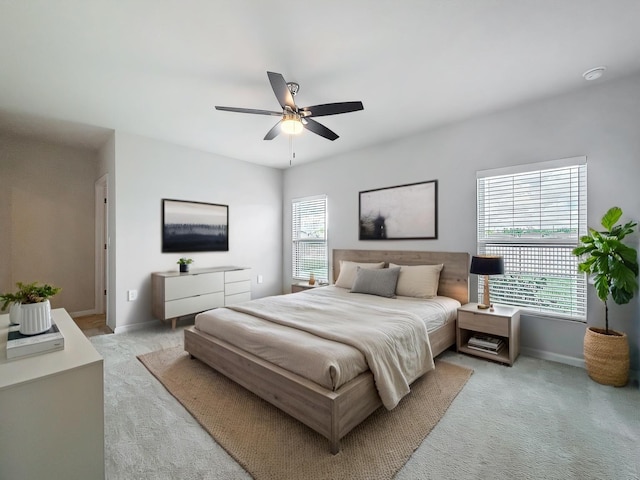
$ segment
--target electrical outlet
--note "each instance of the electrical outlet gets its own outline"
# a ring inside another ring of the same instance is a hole
[[[138,294],[137,290],[128,290],[127,294],[128,296],[128,301],[134,301],[137,299],[138,295]]]
[[[257,278],[257,282],[258,284],[262,284],[263,282],[263,277],[262,275],[258,275]]]

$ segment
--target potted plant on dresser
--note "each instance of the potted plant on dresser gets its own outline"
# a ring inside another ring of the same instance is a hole
[[[622,215],[622,210],[618,207],[611,207],[600,220],[604,230],[600,232],[590,228],[588,235],[581,237],[579,246],[573,250],[574,255],[580,257],[579,270],[591,276],[598,297],[605,305],[605,328],[588,327],[585,334],[584,345],[585,366],[590,377],[598,383],[615,386],[625,386],[628,380],[629,366],[629,347],[626,333],[609,329],[608,308],[609,297],[617,304],[628,304],[638,289],[638,271],[637,250],[621,242],[625,237],[633,232],[637,223],[629,221],[623,225],[616,225]]]
[[[0,301],[4,302],[0,310],[4,311],[10,305],[10,321],[11,323],[20,325],[20,333],[27,335],[33,335],[45,332],[51,328],[51,308],[49,298],[60,292],[61,288],[52,286],[48,284],[39,284],[36,282],[26,284],[19,282],[15,285],[19,288],[15,293],[0,294]]]
[[[185,272],[189,272],[189,266],[192,262],[193,264],[193,259],[184,257],[181,257],[177,262],[178,265],[179,263],[179,271],[184,273]]]

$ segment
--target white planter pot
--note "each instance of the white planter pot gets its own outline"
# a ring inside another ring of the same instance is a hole
[[[45,332],[50,329],[52,325],[51,320],[51,309],[49,299],[43,302],[31,304],[22,304],[20,307],[20,333],[27,335],[33,335]]]
[[[22,322],[20,322],[21,318],[21,304],[16,302],[15,302],[11,304],[9,312],[10,323],[13,325],[18,325]]]

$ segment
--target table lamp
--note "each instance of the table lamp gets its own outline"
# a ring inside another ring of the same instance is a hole
[[[473,256],[471,262],[470,273],[480,275],[484,275],[484,294],[483,303],[478,305],[478,309],[491,309],[493,312],[493,307],[490,301],[489,286],[489,275],[499,275],[504,274],[504,262],[502,257],[498,256],[490,256]]]

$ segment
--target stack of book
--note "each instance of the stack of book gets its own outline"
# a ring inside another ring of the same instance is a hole
[[[11,326],[8,333],[6,354],[8,359],[12,359],[64,349],[64,338],[57,325],[52,322],[52,327],[48,330],[42,333],[35,335],[25,335],[19,332],[19,325]]]
[[[481,351],[488,353],[497,355],[505,346],[505,342],[502,338],[476,333],[469,338],[468,343],[468,348]]]

